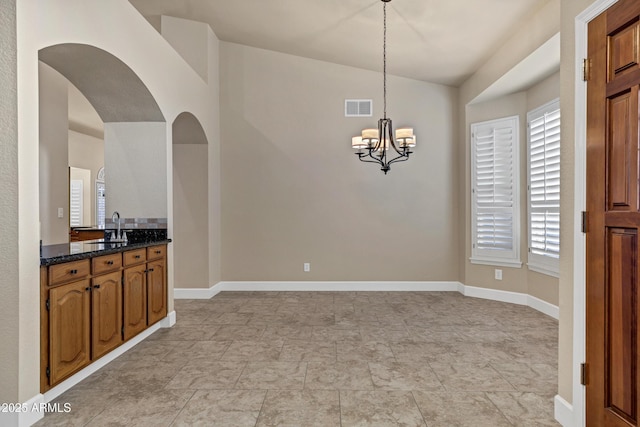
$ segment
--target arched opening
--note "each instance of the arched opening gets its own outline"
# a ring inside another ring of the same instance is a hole
[[[112,211],[117,210],[126,218],[167,218],[167,132],[164,116],[149,89],[129,66],[107,51],[90,45],[66,43],[43,48],[39,51],[40,117],[40,208],[41,238],[44,244],[66,243],[69,238],[69,229],[74,220],[74,185],[77,181],[73,159],[84,156],[85,163],[98,165],[83,180],[84,195],[93,193],[91,202],[97,205],[95,198],[99,190],[105,195],[103,209],[109,219]],[[102,164],[105,172],[99,189],[98,162],[86,158],[91,150],[83,150],[82,155],[75,152],[79,144],[92,144],[103,143]],[[72,115],[69,110],[80,104],[74,101],[74,92],[82,95],[87,111]],[[97,206],[90,210],[89,220],[84,216],[81,225],[98,225]],[[100,122],[101,128],[97,133],[95,121]]]
[[[209,278],[209,222],[208,213],[209,209],[208,172],[208,141],[200,123],[192,113],[182,112],[172,124],[173,142],[173,220],[174,278],[175,288],[206,288],[210,287]]]

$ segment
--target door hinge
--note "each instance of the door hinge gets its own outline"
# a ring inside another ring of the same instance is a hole
[[[46,310],[49,311],[50,311],[50,299],[47,299],[46,302]]]
[[[587,233],[587,226],[588,216],[586,211],[582,211],[581,214],[581,229],[582,233]]]
[[[583,59],[583,81],[589,81],[590,77],[590,61],[588,58],[584,58],[586,59]]]
[[[586,386],[588,382],[588,373],[587,364],[585,363],[581,363],[580,368],[580,381],[582,385]]]
[[[49,378],[50,378],[50,369],[48,366],[46,369],[46,377]]]

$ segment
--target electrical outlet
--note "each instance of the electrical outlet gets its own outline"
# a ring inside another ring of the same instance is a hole
[[[306,272],[310,272],[310,263],[304,263],[303,266],[303,271]]]
[[[495,279],[498,280],[502,280],[502,270],[500,269],[495,269]]]
[[[61,207],[59,207],[57,212],[58,218],[63,218],[64,216],[64,209]]]

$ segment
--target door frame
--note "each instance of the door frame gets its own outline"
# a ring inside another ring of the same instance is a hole
[[[588,23],[619,1],[617,0],[597,0],[575,18],[575,59],[574,80],[575,88],[574,111],[574,183],[573,242],[574,246],[573,255],[573,362],[572,370],[573,396],[572,402],[573,426],[580,427],[585,425],[585,412],[586,408],[585,395],[585,388],[581,383],[581,373],[580,364],[584,362],[586,357],[586,237],[581,228],[581,212],[586,209],[586,176],[587,84],[583,80],[583,59],[587,57]],[[559,402],[556,398],[556,409]]]

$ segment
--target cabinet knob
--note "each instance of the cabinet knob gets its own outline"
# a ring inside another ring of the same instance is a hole
[[[98,289],[102,286],[98,284],[98,285],[93,286],[95,287],[93,288]]]
[[[139,259],[142,257],[139,255],[135,255],[134,259],[135,257],[135,259]]]
[[[110,260],[105,264],[109,265],[113,265],[114,263],[114,261],[112,260]]]
[[[160,250],[156,250],[155,252],[156,254],[160,254],[163,252]]]
[[[85,287],[85,291],[91,291],[91,287],[87,287],[86,289]]]
[[[78,273],[78,270],[77,269],[73,269],[69,271],[70,275],[74,275]]]
[[[148,269],[148,272],[153,272],[154,270],[155,269],[152,268]]]

